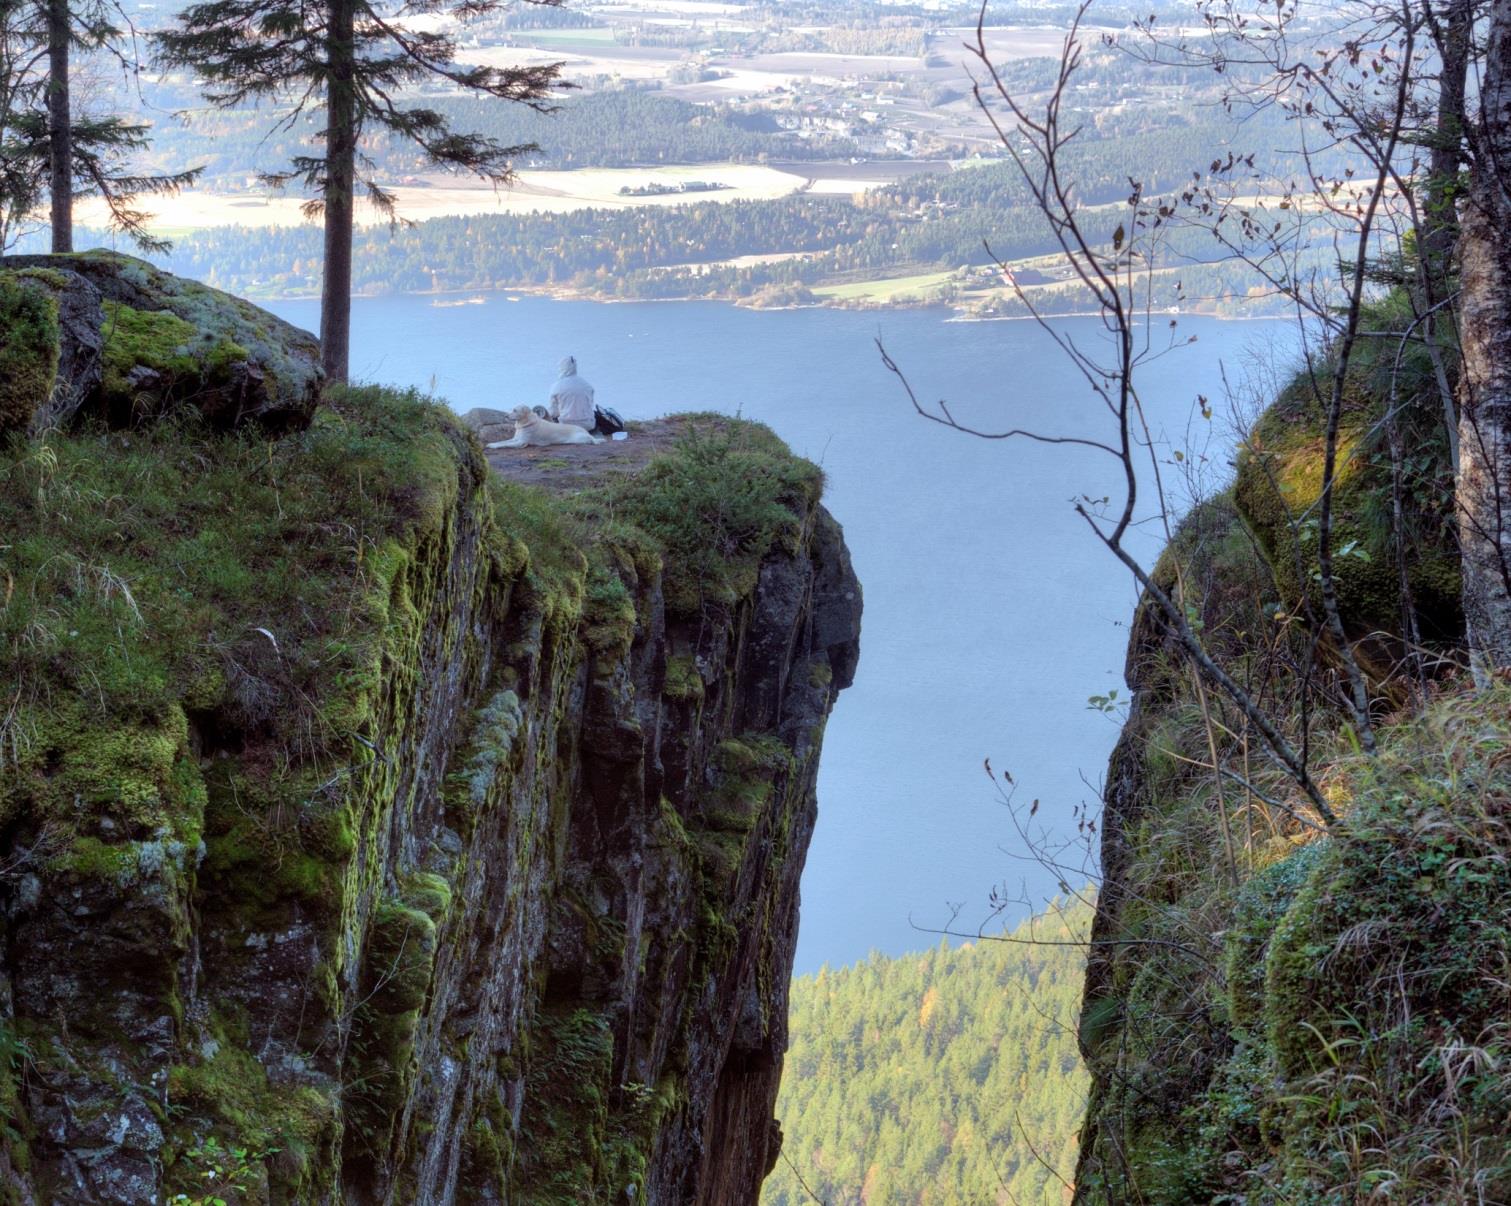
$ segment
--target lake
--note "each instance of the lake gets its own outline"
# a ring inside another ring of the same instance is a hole
[[[1073,835],[1077,805],[1093,807],[1118,720],[1088,707],[1088,697],[1122,689],[1124,643],[1135,596],[1131,580],[1071,510],[1072,497],[1117,495],[1121,470],[1113,459],[1085,447],[974,439],[918,418],[875,349],[878,334],[925,401],[947,398],[957,418],[974,425],[1109,438],[1108,416],[1044,331],[1028,322],[953,322],[946,311],[745,310],[719,303],[604,304],[493,294],[481,304],[438,307],[422,296],[357,300],[353,315],[352,377],[434,390],[458,409],[545,402],[559,357],[573,353],[601,401],[633,420],[684,410],[716,410],[764,421],[826,471],[828,506],[843,525],[866,596],[861,663],[855,686],[841,697],[827,731],[819,781],[820,816],[803,881],[798,973],[862,958],[873,949],[895,954],[932,944],[958,904],[966,929],[980,923],[995,884],[1039,902],[1056,891],[1055,878],[1021,857],[1009,819],[982,770],[984,757],[1016,779],[1020,801],[1041,799],[1038,821]],[[1224,476],[1230,440],[1222,377],[1263,394],[1295,354],[1296,331],[1284,322],[1223,322],[1190,316],[1156,322],[1160,341],[1186,341],[1147,366],[1141,390],[1156,437],[1168,436],[1166,481],[1195,463]],[[1088,349],[1106,340],[1099,319],[1065,319],[1053,328]],[[293,300],[268,307],[302,327],[318,328],[318,303]],[[1211,422],[1192,414],[1198,393],[1218,404]],[[1151,560],[1162,536],[1153,525],[1139,537]]]

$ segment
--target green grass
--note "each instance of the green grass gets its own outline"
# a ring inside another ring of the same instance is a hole
[[[1511,747],[1511,690],[1502,684],[1487,692],[1469,690],[1443,695],[1414,717],[1383,729],[1380,756],[1337,759],[1331,768],[1349,815],[1335,838],[1318,849],[1299,892],[1275,929],[1265,962],[1264,1031],[1282,1084],[1270,1121],[1270,1137],[1283,1145],[1284,1168],[1294,1200],[1327,1200],[1357,1185],[1403,1201],[1511,1200],[1511,1144],[1505,1124],[1511,1109],[1511,834],[1511,776],[1504,753]]]
[[[609,513],[648,536],[664,559],[666,571],[663,587],[669,611],[690,616],[709,603],[728,606],[753,591],[762,559],[777,545],[795,550],[801,537],[801,517],[809,513],[822,492],[822,475],[815,465],[793,456],[778,437],[763,425],[704,415],[671,450],[652,459],[639,473],[613,482],[586,496],[578,506],[586,520]]]
[[[0,815],[67,816],[83,804],[123,809],[145,824],[177,821],[168,814],[188,805],[184,713],[217,713],[227,723],[258,731],[278,718],[306,758],[346,745],[374,701],[379,673],[374,629],[388,607],[387,584],[397,549],[439,522],[458,490],[456,447],[441,409],[410,395],[362,389],[342,394],[320,412],[309,431],[278,441],[211,434],[190,416],[130,433],[51,434],[0,453],[0,647],[0,676],[9,696],[0,727]]]

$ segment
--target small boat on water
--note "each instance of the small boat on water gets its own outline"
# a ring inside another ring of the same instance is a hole
[[[444,299],[438,298],[431,301],[430,306],[437,308],[452,308],[470,305],[481,305],[486,304],[487,298],[483,295],[476,295],[463,299]]]

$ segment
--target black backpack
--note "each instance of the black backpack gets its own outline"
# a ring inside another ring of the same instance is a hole
[[[624,421],[618,413],[611,408],[600,406],[595,406],[595,423],[594,430],[601,435],[609,436],[626,431],[626,426]]]

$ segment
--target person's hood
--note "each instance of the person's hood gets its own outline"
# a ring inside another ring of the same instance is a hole
[[[577,365],[574,357],[569,356],[560,361],[558,368],[558,374],[559,378],[568,378],[576,375],[577,371]]]

